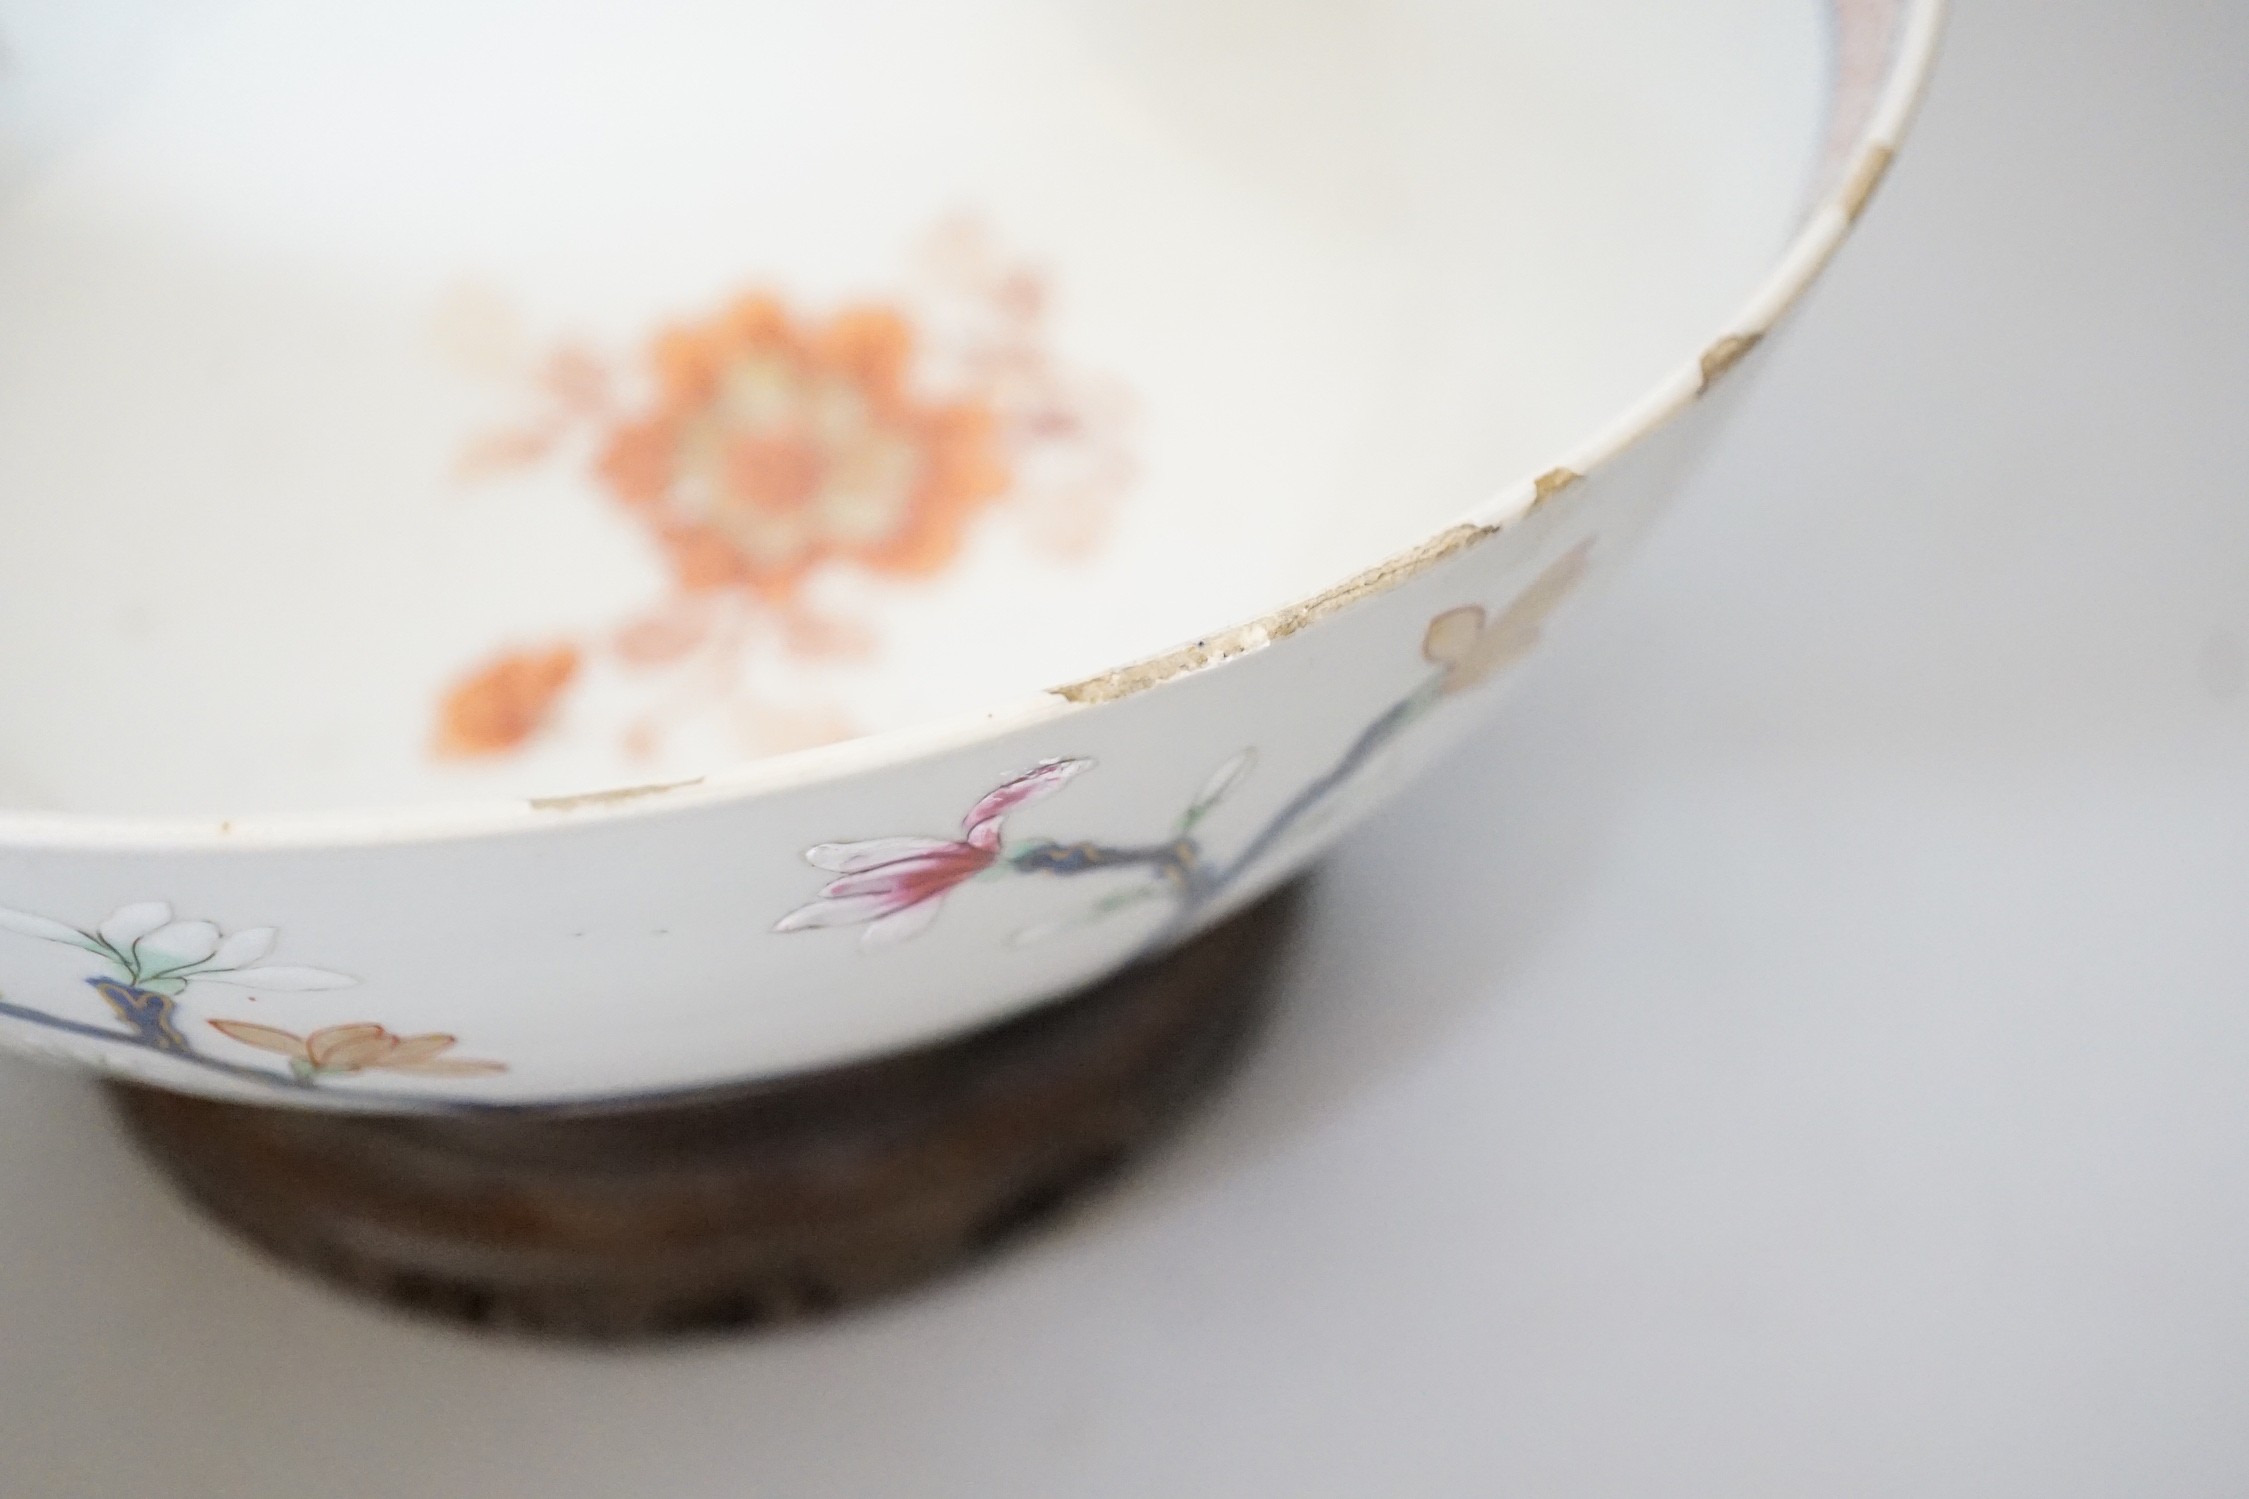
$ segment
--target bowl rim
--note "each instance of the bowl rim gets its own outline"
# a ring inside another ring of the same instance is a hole
[[[1462,513],[1428,537],[1295,602],[1149,657],[1007,702],[731,766],[692,779],[615,787],[562,796],[489,798],[239,816],[111,814],[0,808],[0,849],[91,849],[175,852],[432,843],[535,831],[739,802],[821,784],[965,747],[1149,691],[1252,652],[1386,592],[1566,497],[1588,477],[1666,425],[1710,391],[1801,301],[1854,228],[1895,157],[1933,70],[1948,0],[1902,0],[1893,46],[1866,116],[1778,259],[1715,337],[1576,447]]]

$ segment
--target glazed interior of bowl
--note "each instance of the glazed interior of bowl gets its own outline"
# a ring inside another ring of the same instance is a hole
[[[375,6],[89,0],[0,19],[18,73],[0,142],[0,808],[109,815],[235,815],[558,794],[673,778],[1001,704],[1257,615],[1409,546],[1606,423],[1723,325],[1799,224],[1827,132],[1833,48],[1828,0],[846,0],[826,4],[453,1]]]

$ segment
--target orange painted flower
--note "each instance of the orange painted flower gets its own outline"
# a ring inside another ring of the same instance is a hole
[[[1438,690],[1447,696],[1479,685],[1521,659],[1539,641],[1544,623],[1587,572],[1591,540],[1579,544],[1545,570],[1493,619],[1481,606],[1464,606],[1437,615],[1428,625],[1423,642],[1424,658],[1444,668]]]
[[[491,756],[522,747],[550,726],[560,695],[592,672],[640,682],[616,742],[633,759],[656,755],[668,730],[690,715],[710,718],[749,755],[848,737],[857,727],[810,663],[879,653],[875,631],[805,585],[835,564],[883,575],[929,575],[948,565],[985,512],[1006,502],[1032,546],[1060,558],[1085,556],[1134,472],[1127,445],[1133,403],[1119,384],[1068,366],[1049,349],[1045,284],[1035,271],[1000,254],[971,221],[955,220],[934,234],[898,301],[813,315],[756,292],[661,332],[634,357],[610,360],[573,344],[538,362],[522,351],[507,311],[473,295],[451,306],[446,343],[461,364],[529,388],[537,405],[515,424],[473,437],[455,465],[461,479],[494,478],[571,453],[599,488],[642,526],[669,575],[664,593],[632,616],[577,640],[577,654],[532,651],[481,666],[446,689],[434,744],[441,757]],[[603,692],[604,714],[633,699]]]
[[[455,685],[441,702],[436,738],[436,752],[447,758],[468,758],[501,753],[520,746],[547,724],[562,693],[580,672],[580,653],[574,646],[560,645],[548,648],[513,652],[502,656]]]
[[[306,1082],[323,1076],[347,1076],[374,1069],[423,1076],[470,1076],[505,1072],[504,1063],[445,1057],[457,1038],[442,1032],[401,1037],[374,1023],[359,1023],[325,1027],[303,1036],[273,1027],[243,1021],[213,1020],[208,1024],[235,1041],[289,1059],[291,1072]]]
[[[802,326],[772,297],[753,294],[706,322],[671,328],[649,350],[658,388],[652,408],[612,429],[597,466],[612,491],[653,527],[683,588],[696,591],[736,588],[781,600],[821,562],[845,558],[877,570],[913,573],[935,570],[952,556],[973,513],[1005,492],[1010,480],[996,422],[981,403],[921,401],[909,386],[914,338],[904,318],[881,307],[850,309],[817,326]]]

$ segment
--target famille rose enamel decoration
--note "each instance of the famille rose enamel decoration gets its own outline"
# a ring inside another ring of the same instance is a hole
[[[1,176],[0,506],[15,505],[1,577],[0,1045],[181,1090],[313,1108],[472,1112],[670,1096],[842,1064],[970,1031],[1159,955],[1292,877],[1455,744],[1633,548],[1889,171],[1934,52],[1938,0],[1695,7],[1659,0],[1543,3],[1519,34],[1427,6],[1379,48],[1323,10],[1251,39],[1265,85],[1246,106],[1237,40],[1157,7],[1013,11],[993,0],[688,14],[604,3],[550,34],[510,0],[470,0],[438,30],[538,37],[506,55],[389,46],[378,13],[345,13],[308,41],[286,7],[247,8],[105,132],[25,134],[21,182]],[[590,118],[556,78],[664,79]],[[1658,17],[1695,47],[1619,50],[1613,35]]]
[[[1090,552],[1131,481],[1131,397],[1118,381],[1070,367],[1049,348],[1047,283],[1034,268],[1007,260],[975,222],[959,218],[927,236],[913,294],[817,311],[797,307],[770,289],[750,289],[654,332],[636,352],[608,356],[579,342],[536,353],[514,350],[507,310],[469,296],[449,306],[443,331],[469,364],[524,386],[525,419],[469,438],[455,466],[464,484],[498,483],[524,469],[571,464],[637,527],[666,575],[663,593],[595,635],[512,644],[463,669],[438,702],[431,744],[438,757],[468,759],[513,754],[549,730],[564,697],[586,671],[605,667],[632,680],[643,705],[616,731],[627,754],[648,754],[681,718],[719,715],[748,754],[802,748],[851,737],[861,730],[834,704],[768,700],[746,678],[749,659],[763,648],[802,664],[868,658],[883,644],[860,620],[824,612],[807,597],[807,583],[837,567],[908,581],[945,570],[975,523],[999,509],[1058,565]]]
[[[364,1019],[323,1025],[300,1034],[245,1017],[254,995],[298,994],[352,988],[356,979],[313,966],[270,962],[280,934],[268,926],[225,932],[208,920],[176,920],[168,903],[155,901],[127,904],[85,929],[31,913],[0,907],[0,930],[84,953],[85,984],[99,1005],[69,1004],[69,995],[43,1009],[0,1000],[0,1015],[41,1031],[103,1043],[102,1055],[118,1061],[140,1050],[263,1087],[308,1088],[374,1071],[421,1077],[470,1077],[505,1071],[502,1064],[453,1056],[454,1036],[438,1033],[401,1036]],[[228,1000],[206,1007],[201,1001],[212,989],[230,991]]]

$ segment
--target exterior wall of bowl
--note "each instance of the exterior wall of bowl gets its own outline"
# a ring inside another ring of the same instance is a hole
[[[1499,529],[1263,647],[952,750],[785,791],[550,812],[508,832],[361,846],[0,849],[0,1036],[13,1046],[173,1087],[331,1106],[471,1107],[655,1094],[842,1062],[970,1027],[1083,984],[1168,944],[1291,875],[1478,723],[1520,658],[1623,554],[1739,389],[1732,380],[1642,442]]]

